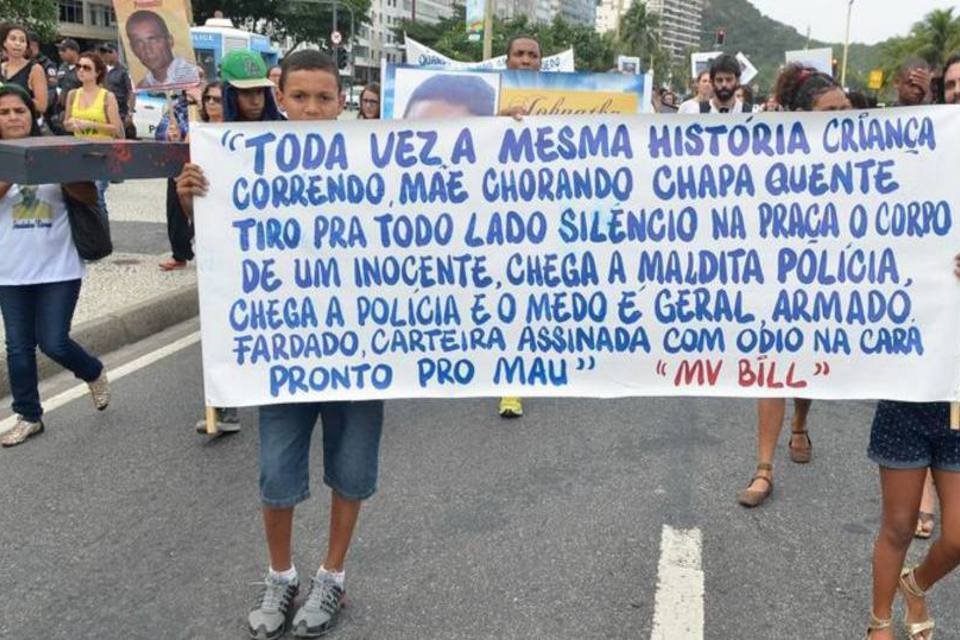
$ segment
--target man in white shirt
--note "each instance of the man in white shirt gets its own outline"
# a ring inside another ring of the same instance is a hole
[[[740,64],[734,56],[724,53],[711,61],[709,76],[714,95],[709,101],[690,104],[686,102],[680,108],[679,113],[739,113],[744,112],[744,105],[734,96],[738,87],[741,70]]]
[[[200,80],[197,66],[181,57],[175,57],[173,51],[174,39],[162,17],[152,11],[138,10],[131,15],[126,24],[126,31],[132,52],[148,71],[147,75],[138,82],[136,88],[140,90],[158,87],[183,87],[198,84]]]

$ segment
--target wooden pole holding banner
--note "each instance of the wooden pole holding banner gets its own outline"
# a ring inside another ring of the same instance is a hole
[[[205,406],[205,426],[207,435],[217,435],[218,431],[217,427],[216,408],[208,405],[209,406]]]
[[[960,430],[960,402],[955,401],[950,403],[950,428],[953,430]]]

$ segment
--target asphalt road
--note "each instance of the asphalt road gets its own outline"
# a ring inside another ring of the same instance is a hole
[[[347,639],[495,639],[651,638],[663,526],[701,530],[705,592],[703,637],[710,639],[861,638],[869,610],[869,555],[879,516],[876,470],[864,453],[873,406],[863,402],[815,402],[810,419],[815,461],[809,466],[792,465],[780,449],[774,498],[759,510],[743,511],[733,498],[752,473],[755,411],[748,400],[646,398],[605,401],[572,399],[528,401],[524,419],[506,422],[495,416],[495,400],[391,401],[387,406],[379,493],[366,506],[348,564],[349,608],[333,637]],[[98,415],[86,396],[47,414],[47,433],[16,449],[0,451],[0,638],[216,639],[244,637],[243,622],[267,561],[258,513],[255,412],[244,410],[242,433],[209,441],[192,430],[202,411],[199,347],[194,345],[115,382],[112,407]],[[314,497],[297,511],[295,559],[302,574],[311,573],[322,559],[329,499],[320,481],[320,457],[316,457]],[[960,637],[960,595],[952,576],[930,596],[941,640]],[[108,358],[111,367],[196,330],[192,322]],[[75,383],[60,376],[44,386],[47,397]]]

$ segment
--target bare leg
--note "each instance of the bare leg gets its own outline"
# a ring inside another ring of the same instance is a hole
[[[270,566],[274,571],[282,572],[292,568],[291,552],[292,528],[294,508],[272,508],[264,506],[262,512],[265,531],[270,559]]]
[[[928,471],[925,482],[923,494],[919,510],[921,514],[929,514],[931,516],[935,513],[936,501],[936,489],[934,485],[932,473]],[[930,537],[934,528],[934,522],[932,517],[926,519],[922,516],[918,516],[918,521],[917,525],[918,531],[923,530],[926,534],[924,537]]]
[[[892,618],[892,607],[898,586],[899,576],[912,538],[927,469],[900,470],[880,467],[880,477],[882,496],[882,520],[879,534],[875,542],[873,558],[873,614],[882,619]],[[894,636],[890,630],[872,632],[870,638],[875,639],[893,640]]]
[[[936,488],[941,497],[941,533],[930,549],[924,560],[916,569],[915,576],[918,585],[922,590],[927,590],[957,567],[960,562],[960,505],[955,501],[960,500],[960,472],[933,471],[936,484]],[[907,596],[908,620],[914,622],[925,620],[927,616],[924,600]]]
[[[765,398],[757,400],[758,418],[758,446],[757,459],[758,463],[765,463],[772,464],[776,446],[784,420],[786,401],[781,398]],[[748,488],[753,491],[762,491],[766,489],[767,484],[759,480],[755,480]],[[758,470],[755,475],[772,478],[772,471]]]
[[[794,412],[792,420],[792,445],[796,447],[802,446],[806,446],[806,438],[802,435],[798,436],[794,435],[798,432],[805,431],[806,429],[807,418],[812,404],[812,399],[794,398]]]
[[[346,556],[359,515],[362,503],[357,500],[349,500],[331,490],[331,511],[328,550],[323,566],[330,571],[339,572],[343,570]]]

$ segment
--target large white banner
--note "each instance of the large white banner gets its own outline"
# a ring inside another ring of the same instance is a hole
[[[455,69],[506,69],[506,54],[479,62],[463,62],[454,60],[424,45],[405,35],[405,41],[407,64],[434,68]],[[542,59],[541,71],[548,72],[575,72],[574,50],[570,48],[559,53]]]
[[[209,195],[195,202],[205,385],[208,405],[239,406],[294,401],[399,397],[704,395],[954,400],[960,387],[960,285],[951,272],[960,241],[955,218],[960,197],[960,119],[954,106],[864,112],[741,115],[548,118],[468,118],[451,121],[358,121],[197,125],[191,131],[191,154],[209,176]]]

